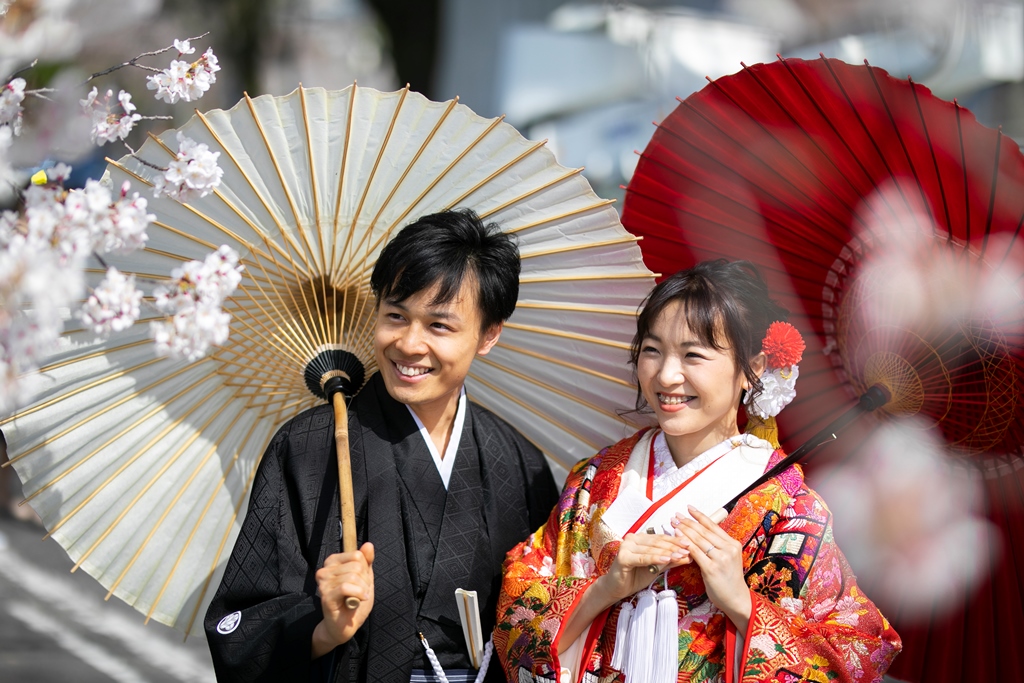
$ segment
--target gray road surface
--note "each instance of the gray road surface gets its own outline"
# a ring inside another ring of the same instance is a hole
[[[45,532],[37,526],[0,516],[0,681],[15,683],[109,683],[213,683],[215,679],[205,639],[191,636],[184,644],[182,633],[153,622],[144,627],[144,616],[114,597],[104,603],[105,589],[83,571],[70,574],[72,562],[54,540],[40,541]]]

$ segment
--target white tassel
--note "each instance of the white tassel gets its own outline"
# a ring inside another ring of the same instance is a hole
[[[612,668],[625,673],[625,654],[628,650],[628,639],[631,617],[633,611],[633,606],[629,601],[622,605],[617,621],[614,648],[611,663]]]
[[[430,662],[436,677],[439,683],[448,683],[448,680],[434,652],[423,634],[418,634],[425,649],[426,656]]]
[[[627,669],[627,680],[631,683],[649,683],[653,674],[653,663],[651,655],[654,644],[657,612],[656,593],[650,589],[646,589],[638,593],[637,605],[631,620]]]
[[[657,595],[657,612],[655,634],[653,646],[653,675],[650,683],[672,683],[678,679],[678,627],[679,613],[676,592],[670,589],[660,591]]]
[[[485,646],[481,667],[475,679],[475,683],[482,683],[485,678],[493,652],[493,633]]]

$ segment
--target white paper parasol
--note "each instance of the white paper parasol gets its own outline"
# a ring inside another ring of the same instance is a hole
[[[232,314],[231,339],[204,359],[191,363],[156,357],[145,320],[108,342],[93,341],[91,332],[73,329],[34,381],[34,403],[0,423],[9,439],[13,461],[32,506],[72,559],[116,595],[158,621],[195,633],[237,533],[258,459],[280,424],[319,400],[308,390],[302,368],[324,349],[347,349],[372,373],[373,302],[367,282],[378,252],[393,233],[421,215],[466,206],[518,236],[523,265],[519,303],[496,348],[474,364],[468,387],[470,398],[504,417],[563,467],[618,439],[631,429],[616,412],[634,402],[626,356],[637,306],[653,282],[632,236],[624,231],[610,202],[598,199],[578,170],[561,167],[543,142],[529,142],[499,119],[483,119],[455,101],[436,103],[406,89],[392,94],[354,86],[341,91],[302,88],[284,97],[245,98],[229,111],[200,112],[179,130],[219,154],[224,179],[217,193],[184,205],[163,197],[150,203],[157,216],[146,250],[110,261],[121,270],[152,279],[225,243],[242,254],[243,281],[225,308]],[[159,171],[133,157],[110,163],[112,182],[148,186]],[[155,166],[167,166],[176,147],[174,130],[144,144],[137,156]]]

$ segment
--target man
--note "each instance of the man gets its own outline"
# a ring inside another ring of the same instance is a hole
[[[519,256],[515,244],[494,225],[484,226],[470,210],[427,215],[402,230],[383,250],[370,279],[376,300],[375,355],[379,370],[349,405],[349,432],[359,551],[340,553],[337,475],[332,407],[325,405],[305,411],[278,430],[259,466],[246,519],[204,624],[219,679],[227,681],[387,681],[434,680],[418,634],[423,632],[452,683],[473,677],[454,593],[456,588],[478,591],[485,635],[492,627],[504,553],[544,523],[559,494],[543,456],[508,424],[467,400],[462,386],[475,356],[489,353],[518,300]],[[356,610],[344,606],[348,596],[361,600]],[[488,680],[500,680],[500,669],[492,664]]]

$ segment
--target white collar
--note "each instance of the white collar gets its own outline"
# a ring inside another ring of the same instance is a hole
[[[437,468],[444,485],[447,490],[463,430],[466,411],[466,393],[463,385],[460,391],[460,395],[456,414],[453,423],[452,430],[443,459],[439,454],[429,432],[411,406],[406,406],[413,418]]]
[[[654,438],[655,459],[671,465],[663,472],[656,475],[653,488],[656,500],[665,493],[673,489],[707,465],[729,451],[742,445],[754,448],[767,448],[771,453],[775,450],[770,443],[751,434],[744,433],[731,437],[713,446],[680,467],[675,467],[663,430],[658,430]]]

